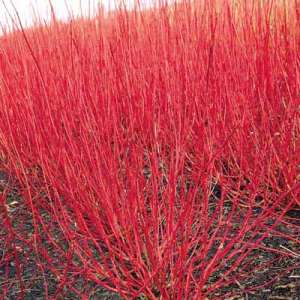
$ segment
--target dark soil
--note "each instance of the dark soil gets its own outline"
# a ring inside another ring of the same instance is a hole
[[[38,254],[40,250],[34,251],[33,236],[35,231],[32,215],[26,207],[18,192],[18,187],[6,172],[0,171],[0,186],[2,193],[10,186],[4,202],[0,203],[0,299],[8,300],[21,299],[58,299],[89,299],[118,300],[122,298],[116,294],[109,291],[88,280],[77,271],[80,267],[80,260],[72,253],[72,262],[67,265],[62,265],[57,248],[67,249],[68,245],[57,223],[52,220],[46,211],[41,211],[43,222],[48,228],[59,246],[54,247],[53,243],[49,242],[42,230],[40,223],[41,241],[45,251],[51,255],[51,265],[48,265],[44,257]],[[276,258],[275,254],[259,250],[251,252],[254,260],[251,268],[265,264],[269,264],[266,269],[258,268],[253,277],[239,280],[216,292],[210,299],[247,300],[253,299],[286,300],[300,300],[300,258],[296,253],[300,253],[300,245],[278,236],[270,236],[263,241],[266,247],[281,248],[295,254],[283,260]],[[300,211],[296,206],[286,216],[289,221],[300,225]],[[272,284],[254,291],[250,291],[252,286],[256,286],[274,279]],[[286,233],[291,229],[281,224],[279,230]],[[246,270],[248,266],[240,266]],[[54,270],[61,270],[57,274]],[[217,190],[215,197],[219,196]],[[234,294],[238,296],[225,296]],[[273,260],[273,265],[268,263]],[[11,222],[9,227],[7,221]],[[18,235],[22,231],[22,236]],[[290,269],[293,271],[285,272]]]

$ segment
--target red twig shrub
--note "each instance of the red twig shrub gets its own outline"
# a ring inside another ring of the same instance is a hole
[[[73,286],[69,273],[83,276],[120,293],[124,298],[131,299],[143,295],[151,299],[220,299],[231,293],[248,292],[280,276],[250,281],[273,264],[282,262],[286,257],[296,255],[281,247],[268,246],[266,240],[270,235],[299,243],[299,225],[285,217],[286,212],[299,202],[300,66],[300,25],[298,1],[217,1],[209,0],[163,5],[147,10],[128,11],[121,9],[109,14],[99,13],[95,19],[71,20],[68,24],[56,22],[26,30],[21,28],[0,38],[0,144],[2,168],[15,179],[22,202],[32,221],[30,235],[23,235],[25,219],[18,215],[12,220],[10,212],[11,207],[4,194],[1,201],[3,229],[7,230],[6,244],[11,244],[18,268],[18,275],[22,283],[22,265],[17,261],[19,248],[15,240],[20,240],[37,253],[38,265],[45,275],[49,269],[56,277],[60,285],[55,298],[64,285]],[[0,263],[5,267],[10,259],[6,251]],[[259,258],[264,252],[269,253],[264,262]],[[227,290],[222,288],[235,285],[237,289]],[[4,295],[10,289],[2,288]],[[288,229],[284,233],[279,225]]]

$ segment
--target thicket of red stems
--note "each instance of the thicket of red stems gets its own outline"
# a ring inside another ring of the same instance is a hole
[[[100,11],[95,19],[73,19],[66,23],[54,22],[25,30],[19,25],[19,29],[2,35],[0,43],[0,140],[2,167],[17,180],[20,193],[33,219],[34,232],[26,237],[12,227],[7,210],[2,224],[10,229],[6,239],[22,238],[38,255],[40,269],[54,271],[61,285],[72,285],[66,274],[72,270],[130,299],[143,295],[151,299],[202,299],[209,297],[222,299],[221,288],[237,285],[241,293],[268,284],[261,282],[241,286],[265,268],[293,254],[283,248],[268,247],[262,242],[270,235],[283,237],[299,244],[299,228],[285,216],[287,211],[299,203],[300,65],[300,6],[298,1],[215,1],[211,0],[159,6],[145,11],[121,9],[107,15]],[[55,238],[52,226],[60,227],[67,246],[63,248]],[[260,264],[257,250],[274,254],[268,263]],[[43,243],[45,238],[61,259],[58,264]],[[277,224],[284,224],[289,229],[283,234]],[[51,223],[44,221],[42,212],[50,217]],[[8,208],[2,195],[3,211]],[[80,263],[72,263],[74,254]],[[22,266],[18,266],[20,281]],[[14,244],[16,261],[18,249]]]

